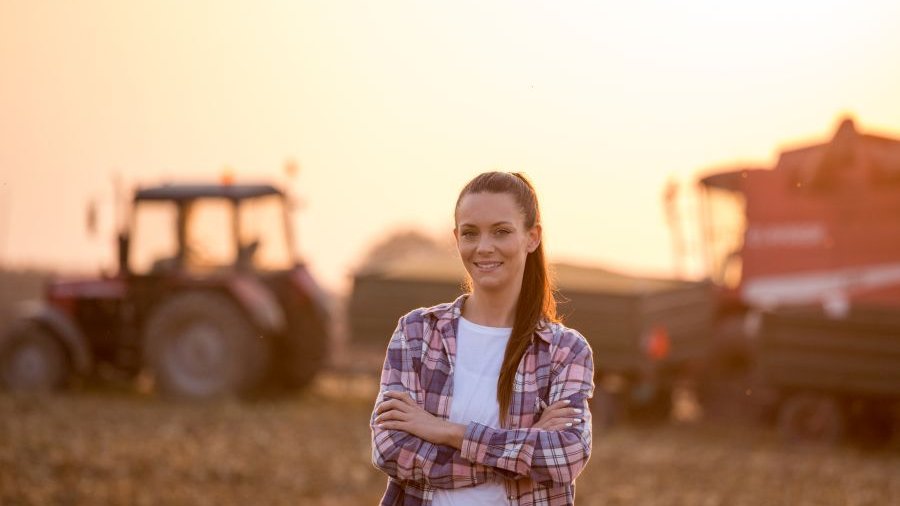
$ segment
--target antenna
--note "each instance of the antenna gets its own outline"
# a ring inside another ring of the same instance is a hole
[[[9,242],[8,239],[10,216],[12,212],[11,195],[7,195],[9,192],[6,181],[0,184],[0,266],[3,266],[3,260],[6,255],[6,246]]]
[[[678,207],[678,183],[674,177],[670,177],[664,188],[663,195],[663,205],[667,221],[672,237],[676,276],[683,279],[684,273],[685,247],[684,238]]]

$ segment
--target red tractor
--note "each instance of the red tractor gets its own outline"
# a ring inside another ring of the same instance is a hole
[[[771,391],[781,429],[788,438],[835,439],[859,421],[887,426],[900,398],[900,140],[857,132],[851,120],[843,121],[829,142],[784,151],[773,169],[750,168],[712,174],[702,178],[704,229],[711,276],[719,288],[718,344],[720,361],[743,363],[758,383]]]
[[[229,184],[178,184],[137,189],[125,228],[119,235],[118,273],[98,279],[53,281],[46,286],[46,300],[30,307],[0,338],[0,383],[9,390],[54,390],[103,369],[134,376],[143,371],[150,371],[158,389],[179,397],[201,398],[248,393],[274,383],[299,388],[309,383],[328,357],[329,320],[325,296],[304,264],[295,260],[286,194],[271,185]]]

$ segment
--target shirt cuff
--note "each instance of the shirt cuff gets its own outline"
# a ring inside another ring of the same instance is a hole
[[[475,422],[470,422],[467,426],[463,438],[461,449],[461,456],[470,461],[478,463],[484,463],[487,456],[487,450],[492,433],[492,429],[485,425]]]

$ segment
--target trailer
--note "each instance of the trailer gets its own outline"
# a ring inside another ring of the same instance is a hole
[[[559,289],[558,311],[565,324],[580,331],[590,343],[594,354],[595,378],[595,421],[607,427],[624,418],[643,421],[664,419],[670,414],[673,386],[678,379],[692,372],[706,358],[713,315],[713,297],[710,284],[631,276],[600,268],[556,263],[551,265]],[[356,273],[348,310],[353,345],[384,349],[398,318],[411,309],[453,300],[464,292],[465,273],[459,260],[452,255],[410,256],[362,269]]]
[[[895,312],[857,309],[840,318],[829,317],[821,308],[805,307],[766,312],[762,316],[760,327],[759,372],[769,386],[781,393],[781,403],[777,423],[783,438],[792,441],[817,441],[835,443],[848,433],[884,439],[891,436],[900,398],[900,316]]]

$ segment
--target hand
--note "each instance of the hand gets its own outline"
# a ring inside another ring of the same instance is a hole
[[[562,430],[583,422],[583,418],[581,418],[582,410],[578,408],[570,408],[570,400],[561,400],[551,404],[543,410],[538,421],[532,428],[547,430]]]
[[[422,409],[406,392],[390,391],[384,393],[384,399],[376,409],[375,425],[382,429],[403,431],[435,444],[444,444],[460,448],[465,430],[465,426],[443,420]]]

